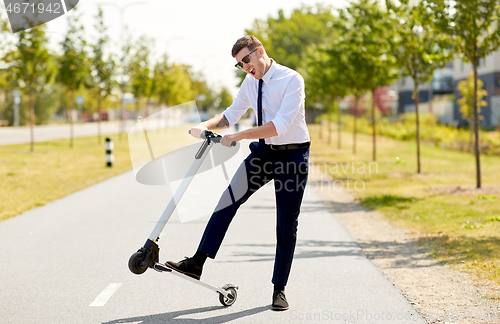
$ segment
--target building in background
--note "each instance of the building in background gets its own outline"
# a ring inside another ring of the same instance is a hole
[[[434,73],[433,79],[430,83],[424,84],[419,86],[419,113],[432,113],[437,116],[441,123],[449,124],[453,124],[455,120],[454,109],[454,97],[455,85],[453,79],[453,62],[450,62],[440,69],[436,69]],[[401,79],[391,86],[392,89],[398,92],[398,113],[410,113],[415,112],[415,101],[413,98],[414,83],[412,78],[408,76]]]
[[[487,101],[487,106],[481,108],[481,114],[483,118],[479,120],[480,125],[484,127],[493,127],[498,126],[500,115],[500,50],[498,50],[478,62],[478,77],[484,84],[483,88],[487,91],[488,95],[483,100]],[[463,119],[460,113],[457,100],[461,98],[461,95],[456,86],[460,81],[465,80],[469,74],[473,72],[472,65],[469,63],[465,63],[459,59],[455,59],[453,63],[453,79],[455,86],[455,90],[454,91],[456,99],[454,105],[454,118],[458,121],[459,125],[466,125],[467,121]]]
[[[440,122],[457,126],[463,126],[468,124],[468,121],[462,118],[459,108],[458,101],[461,97],[461,95],[457,88],[459,82],[466,79],[469,73],[472,73],[472,64],[463,62],[461,59],[455,59],[442,68],[435,71],[433,80],[429,83],[420,86],[419,100],[420,102],[419,109],[420,113],[432,113],[437,116]],[[489,94],[483,99],[487,102],[487,106],[481,108],[481,116],[480,125],[484,127],[497,127],[500,122],[500,49],[478,62],[478,77],[484,84],[484,88]],[[408,113],[415,112],[415,102],[412,97],[414,84],[411,77],[403,77],[390,87],[398,93],[398,113]]]

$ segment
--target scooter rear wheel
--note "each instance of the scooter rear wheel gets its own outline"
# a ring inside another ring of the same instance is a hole
[[[141,264],[145,264],[143,262],[143,252],[135,252],[130,258],[128,264],[129,268],[131,272],[138,275],[143,273],[148,269],[147,265],[141,268]]]
[[[231,306],[235,302],[237,297],[237,293],[236,289],[232,287],[227,287],[229,288],[224,288],[230,295],[230,297],[226,297],[223,295],[219,293],[219,300],[223,306]]]

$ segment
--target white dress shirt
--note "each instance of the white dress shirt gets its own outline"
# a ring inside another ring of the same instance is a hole
[[[299,73],[285,66],[278,64],[273,60],[271,60],[272,64],[263,77],[262,96],[262,126],[268,122],[273,122],[278,135],[270,138],[265,139],[266,144],[273,144],[278,145],[285,144],[309,142],[310,138],[307,126],[305,120],[305,96],[304,79]],[[248,73],[242,84],[232,105],[225,110],[223,113],[232,127],[251,106],[257,117],[258,113],[257,109],[258,87],[259,81]]]

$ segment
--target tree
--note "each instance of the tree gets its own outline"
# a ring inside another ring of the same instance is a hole
[[[349,45],[353,47],[357,54],[353,56],[356,60],[356,64],[362,63],[363,74],[364,80],[363,81],[365,89],[371,91],[372,147],[372,159],[376,162],[376,135],[375,92],[377,88],[389,85],[399,77],[396,59],[391,50],[390,40],[393,38],[392,35],[391,21],[387,11],[379,5],[378,1],[368,0],[361,0],[354,2],[346,9],[351,21],[346,25],[350,27],[347,32]],[[345,17],[342,13],[341,17]]]
[[[8,22],[7,20],[0,11],[0,90],[4,90],[5,99],[7,97],[8,89],[12,82],[11,81],[10,73],[8,69],[6,69],[5,62],[5,56],[11,51],[12,43],[8,36],[10,33],[8,27]],[[0,110],[0,115],[2,114],[2,110]],[[4,7],[0,5],[0,9]]]
[[[357,112],[358,103],[361,96],[368,88],[365,82],[364,68],[363,70],[364,59],[357,50],[350,42],[351,41],[347,29],[348,29],[347,25],[343,25],[337,28],[342,28],[345,33],[340,33],[346,36],[341,36],[338,40],[333,42],[326,51],[330,57],[328,61],[331,62],[332,72],[338,76],[342,75],[341,79],[343,86],[346,90],[345,94],[349,93],[353,95],[355,99],[353,103],[353,108]],[[354,114],[353,129],[353,154],[356,154],[356,141],[357,125],[356,125],[358,114]],[[340,120],[341,114],[339,110],[338,118],[339,126],[339,142],[340,140]],[[347,23],[347,19],[345,19],[343,23]]]
[[[10,69],[18,86],[29,95],[30,134],[30,150],[34,153],[34,135],[35,113],[35,98],[36,94],[44,91],[46,87],[51,81],[54,72],[50,54],[46,46],[47,40],[45,33],[44,24],[27,30],[20,31],[17,46],[17,50],[10,52],[5,59],[10,65]]]
[[[69,101],[70,139],[70,146],[72,149],[74,140],[73,129],[73,118],[72,114],[75,110],[75,92],[78,91],[88,77],[89,71],[88,63],[85,51],[86,42],[83,38],[83,25],[79,23],[79,15],[77,14],[68,19],[68,30],[65,38],[61,43],[63,54],[58,60],[59,70],[56,79],[63,84],[69,93]]]
[[[331,63],[335,66],[335,70],[338,75],[342,75],[342,83],[354,97],[351,112],[354,116],[353,123],[353,154],[356,154],[357,120],[361,113],[359,102],[366,91],[374,92],[377,87],[389,84],[396,78],[395,59],[390,52],[390,47],[387,39],[390,31],[387,13],[381,9],[375,1],[369,0],[361,0],[351,3],[347,8],[339,11],[339,20],[333,25],[337,30],[338,38],[334,40],[327,50]],[[373,158],[375,159],[375,127],[373,123]],[[374,116],[374,105],[372,104],[372,116]]]
[[[449,49],[449,44],[445,35],[436,31],[431,24],[432,17],[427,10],[424,2],[419,2],[415,4],[410,0],[399,0],[400,5],[395,5],[392,0],[386,0],[387,7],[392,19],[393,32],[394,36],[393,51],[398,60],[398,64],[402,69],[404,76],[411,76],[414,82],[413,97],[415,101],[416,121],[417,165],[417,173],[421,174],[420,143],[419,102],[419,86],[431,80],[435,69],[451,59],[451,53],[446,49]]]
[[[480,147],[479,128],[479,117],[477,104],[478,80],[477,68],[479,59],[484,58],[497,49],[500,45],[500,0],[427,0],[428,9],[434,14],[433,21],[438,30],[450,36],[454,47],[460,58],[466,62],[470,62],[473,68],[474,86],[472,108],[474,124],[475,140],[474,146],[476,165],[476,183],[477,189],[481,187]]]
[[[251,28],[245,31],[247,34],[251,34],[258,38],[262,43],[270,57],[274,58],[277,62],[298,71],[302,66],[307,54],[307,49],[310,45],[323,43],[324,39],[328,38],[334,17],[332,13],[332,8],[318,4],[316,7],[307,6],[303,5],[301,8],[293,10],[289,18],[285,17],[284,12],[280,10],[277,18],[269,17],[266,21],[262,20],[256,20]]]
[[[473,110],[472,109],[474,97],[474,84],[475,82],[473,73],[470,73],[466,80],[460,81],[457,86],[462,96],[458,101],[460,107],[460,111],[463,118],[468,120],[469,124],[470,132],[470,147],[473,148],[473,134],[475,133],[474,120]],[[476,95],[477,101],[478,116],[481,111],[481,107],[485,107],[489,104],[482,98],[488,95],[487,91],[483,89],[483,82],[478,78],[477,83],[478,90]],[[482,119],[482,116],[479,116],[479,119]]]
[[[169,74],[170,70],[170,66],[168,62],[168,55],[164,54],[160,60],[155,64],[152,83],[155,95],[158,100],[158,105],[165,104],[167,105],[169,92],[168,89],[168,85],[170,81],[170,77]]]
[[[157,62],[154,69],[153,80],[156,95],[159,104],[164,104],[168,106],[174,106],[192,100],[194,95],[193,86],[191,75],[189,70],[189,66],[180,64],[168,64],[168,57],[165,53],[161,60]]]
[[[191,78],[192,88],[194,98],[201,104],[200,110],[210,115],[215,115],[212,110],[216,103],[216,95],[214,91],[209,87],[205,78],[201,73],[190,73]]]
[[[220,91],[217,96],[219,99],[217,104],[217,108],[222,109],[224,109],[228,107],[232,104],[233,100],[233,98],[227,87],[222,87]]]
[[[340,36],[337,33],[337,28],[331,28],[332,32],[332,40],[323,44],[319,44],[309,47],[309,54],[306,59],[306,65],[304,77],[308,82],[306,89],[306,98],[313,102],[321,104],[326,108],[327,119],[330,121],[330,116],[336,109],[337,113],[337,144],[339,150],[341,147],[341,111],[339,105],[334,102],[347,94],[348,90],[345,85],[344,80],[345,75],[342,70],[343,66],[333,59],[328,53],[328,47],[338,45]],[[331,128],[329,125],[329,132],[328,143],[331,143]]]
[[[304,77],[306,85],[309,85],[315,76],[306,73],[306,61],[311,53],[307,50],[311,46],[325,43],[331,36],[333,24],[336,18],[332,13],[332,7],[318,4],[314,7],[303,5],[301,8],[293,10],[289,18],[285,16],[281,9],[276,18],[270,16],[265,20],[255,20],[251,28],[244,31],[248,34],[253,35],[259,39],[265,48],[268,55],[279,63],[302,73]],[[242,82],[246,74],[243,71],[237,70],[237,74]],[[306,109],[311,101],[308,93],[306,99]],[[306,86],[307,93],[310,87]]]
[[[192,100],[194,96],[193,87],[189,66],[181,64],[173,64],[171,68],[168,80],[169,80],[167,91],[168,95],[167,96],[167,104],[171,106],[177,105]]]
[[[134,55],[131,56],[130,65],[130,82],[132,93],[136,101],[136,109],[139,113],[140,99],[145,98],[150,99],[152,94],[152,84],[153,80],[151,76],[152,72],[150,68],[150,50],[152,42],[146,37],[141,37],[138,41],[136,46]],[[147,108],[144,117],[148,116]]]
[[[116,65],[115,69],[116,69],[115,73],[117,74],[117,82],[120,89],[121,96],[120,100],[121,104],[121,117],[122,125],[121,130],[119,135],[121,140],[126,128],[125,123],[125,110],[126,106],[125,99],[125,94],[129,88],[131,76],[131,63],[130,65],[131,57],[132,45],[131,36],[129,35],[122,40],[121,55],[119,59],[119,64]],[[125,34],[129,34],[126,26],[125,28]]]
[[[96,17],[97,21],[95,27],[99,36],[96,42],[91,46],[94,54],[91,61],[92,71],[92,76],[90,79],[90,85],[94,90],[96,94],[97,100],[98,126],[98,143],[101,143],[101,115],[102,101],[109,96],[115,83],[113,78],[115,69],[115,63],[111,55],[105,58],[105,49],[109,42],[109,38],[106,34],[107,28],[104,24],[102,8],[99,7],[97,16]]]

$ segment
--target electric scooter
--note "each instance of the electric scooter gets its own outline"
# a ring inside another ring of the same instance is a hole
[[[168,272],[196,284],[214,291],[218,293],[221,304],[225,306],[231,306],[236,300],[238,287],[232,284],[227,284],[219,288],[206,283],[174,270],[159,262],[159,248],[158,244],[159,236],[176,207],[176,203],[183,195],[211,149],[214,145],[220,143],[222,136],[206,130],[202,135],[203,142],[195,157],[194,161],[188,172],[182,181],[169,203],[145,244],[135,253],[129,259],[128,265],[131,272],[138,275],[144,273],[149,267],[159,272]],[[144,128],[148,145],[150,146],[149,139]],[[236,146],[237,142],[233,141],[230,146]]]

